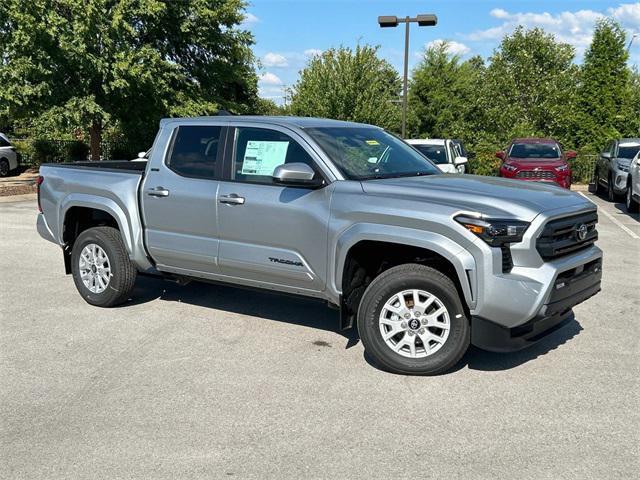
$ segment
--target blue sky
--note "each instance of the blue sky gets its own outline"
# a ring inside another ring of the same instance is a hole
[[[438,17],[438,26],[418,28],[414,23],[411,30],[410,69],[419,61],[421,51],[432,41],[450,40],[450,52],[461,54],[465,58],[478,53],[487,58],[503,37],[519,24],[529,27],[539,26],[576,48],[578,63],[590,41],[595,21],[602,15],[612,16],[620,21],[629,34],[640,33],[640,2],[623,2],[592,0],[537,1],[521,0],[432,0],[428,1],[398,0],[251,0],[247,9],[247,17],[243,26],[253,32],[256,41],[254,52],[261,61],[260,95],[282,104],[283,87],[294,83],[310,56],[334,46],[355,46],[358,42],[379,45],[381,55],[401,71],[404,45],[403,27],[380,29],[377,24],[377,15],[415,15],[421,13],[435,13]],[[640,65],[640,34],[631,49],[631,63]]]

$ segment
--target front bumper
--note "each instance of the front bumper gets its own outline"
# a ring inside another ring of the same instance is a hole
[[[573,317],[572,307],[581,303],[598,293],[601,289],[602,259],[598,258],[587,263],[563,272],[556,277],[547,301],[533,318],[523,324],[510,328],[478,316],[472,316],[471,331],[471,341],[475,346],[487,350],[499,352],[506,352],[519,350],[534,344],[570,321]]]

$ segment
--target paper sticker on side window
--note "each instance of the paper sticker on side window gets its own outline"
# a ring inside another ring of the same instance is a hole
[[[249,175],[271,176],[277,166],[285,163],[285,160],[289,143],[288,141],[257,141],[249,140],[247,144],[243,160],[242,170],[241,174]]]

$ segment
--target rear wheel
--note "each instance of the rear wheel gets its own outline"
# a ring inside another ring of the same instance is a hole
[[[9,174],[10,170],[10,166],[8,160],[3,158],[4,159],[0,159],[0,177],[5,177]]]
[[[82,297],[90,304],[103,307],[111,307],[122,303],[128,299],[133,289],[137,272],[129,257],[119,231],[115,228],[102,226],[91,228],[81,233],[74,244],[72,255],[72,272],[75,285]]]
[[[600,180],[599,174],[597,168],[594,174],[595,189],[595,193],[598,194],[602,194],[603,190]]]
[[[374,279],[363,294],[358,311],[358,330],[367,353],[384,368],[395,373],[415,375],[435,375],[443,373],[452,368],[467,350],[470,340],[469,323],[453,280],[434,269],[420,264],[406,264],[391,268]]]
[[[640,203],[633,198],[632,182],[629,182],[627,189],[626,198],[626,206],[627,210],[631,213],[638,213],[640,210]]]

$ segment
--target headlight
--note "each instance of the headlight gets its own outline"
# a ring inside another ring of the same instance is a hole
[[[630,163],[623,162],[619,161],[617,161],[615,165],[616,168],[623,172],[629,172]]]
[[[508,243],[516,243],[522,241],[523,236],[529,225],[528,222],[514,220],[492,219],[480,219],[461,215],[454,218],[457,222],[482,239],[491,246],[499,246]]]
[[[501,167],[508,171],[513,172],[517,170],[517,167],[511,164],[506,163]]]
[[[560,165],[562,166],[555,167],[555,170],[559,172],[564,172],[568,170],[569,168],[569,166],[567,165]]]

